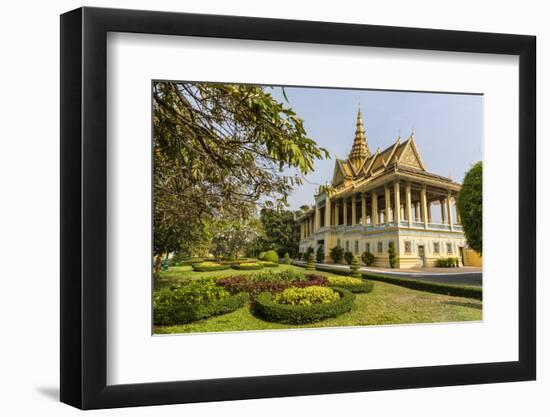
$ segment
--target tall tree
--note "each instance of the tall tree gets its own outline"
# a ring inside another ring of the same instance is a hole
[[[483,218],[482,195],[482,162],[480,161],[473,165],[470,170],[466,173],[461,190],[458,195],[457,202],[457,208],[460,214],[465,235],[469,246],[480,254],[482,254],[482,226]]]
[[[260,218],[265,234],[263,249],[276,249],[278,253],[281,257],[287,252],[294,257],[298,252],[300,236],[299,235],[299,226],[295,220],[295,212],[287,210],[277,209],[265,208],[260,211]]]
[[[315,159],[327,157],[329,153],[306,136],[303,122],[292,109],[275,100],[266,88],[246,85],[193,83],[154,82],[153,89],[154,223],[154,251],[156,256],[182,246],[191,247],[204,239],[209,221],[220,219],[245,220],[255,212],[257,201],[264,201],[267,206],[273,201],[285,205],[288,194],[294,186],[300,184],[302,176],[312,171]],[[294,168],[293,173],[288,174],[287,167]]]

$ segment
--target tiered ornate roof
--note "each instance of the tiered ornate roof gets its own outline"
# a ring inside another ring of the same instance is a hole
[[[411,172],[445,181],[453,182],[450,179],[427,172],[422,160],[414,139],[414,135],[412,132],[406,140],[402,141],[401,137],[397,137],[394,143],[382,151],[378,149],[371,155],[367,142],[363,124],[361,111],[359,108],[357,119],[357,126],[353,145],[350,153],[347,159],[337,159],[335,165],[332,182],[332,186],[336,188],[346,187],[350,183],[354,182],[360,179],[365,179],[376,176],[397,169]]]

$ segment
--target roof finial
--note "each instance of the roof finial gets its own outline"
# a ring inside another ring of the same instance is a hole
[[[355,136],[352,148],[350,153],[349,158],[353,165],[357,165],[358,166],[362,163],[364,159],[370,156],[370,151],[368,147],[362,119],[361,106],[360,101],[358,105],[358,110],[356,127]]]

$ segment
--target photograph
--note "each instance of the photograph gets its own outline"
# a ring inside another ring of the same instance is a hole
[[[152,298],[153,334],[226,332],[438,323],[476,322],[483,321],[482,270],[483,95],[464,92],[427,92],[163,80],[152,80],[152,193],[153,197]]]

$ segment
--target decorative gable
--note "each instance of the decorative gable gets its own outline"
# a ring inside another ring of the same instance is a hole
[[[421,160],[413,138],[410,137],[405,144],[400,154],[397,159],[397,163],[406,166],[411,167],[425,171],[425,168]]]

